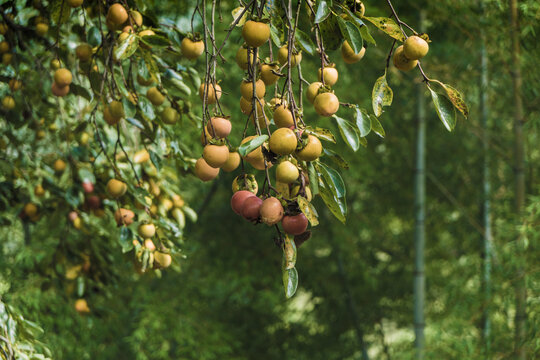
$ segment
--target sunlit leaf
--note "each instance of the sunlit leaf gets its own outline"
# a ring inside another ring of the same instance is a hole
[[[286,298],[291,298],[295,293],[297,289],[298,283],[298,273],[295,267],[291,269],[288,269],[283,271],[283,277],[282,275],[284,288]]]
[[[317,211],[316,210],[314,206],[303,197],[298,195],[297,200],[299,207],[302,212],[307,218],[311,225],[312,226],[316,226],[319,224]]]
[[[384,75],[378,78],[375,83],[372,92],[372,103],[374,114],[378,117],[382,114],[384,106],[391,106],[393,99],[393,92],[387,82],[386,77],[386,70]]]
[[[374,132],[381,137],[383,137],[384,138],[386,136],[385,131],[382,125],[377,117],[373,115],[370,115],[371,123],[371,128],[373,132]]]
[[[348,42],[351,46],[354,52],[357,54],[362,50],[363,46],[363,41],[361,33],[358,27],[351,22],[347,21],[340,17],[337,17],[338,24],[342,35]]]
[[[252,151],[259,147],[268,139],[268,135],[260,135],[248,141],[243,144],[242,143],[238,149],[238,153],[243,157],[250,153]]]
[[[368,135],[371,131],[371,120],[369,115],[366,111],[359,108],[356,108],[356,124],[360,133],[360,135],[362,138]]]
[[[455,108],[450,100],[443,95],[438,95],[435,91],[428,87],[431,93],[432,99],[438,116],[448,131],[452,131],[455,127],[457,118]]]
[[[359,134],[358,130],[355,125],[346,120],[335,115],[333,115],[333,118],[336,119],[340,133],[342,137],[347,144],[353,151],[357,151],[360,145],[359,140]]]
[[[394,20],[390,18],[382,17],[365,17],[363,18],[369,21],[382,31],[391,37],[399,41],[404,41],[405,38],[400,28]]]
[[[326,0],[323,0],[319,1],[319,4],[315,13],[315,16],[314,23],[317,24],[325,20],[331,13],[330,5],[328,3]]]

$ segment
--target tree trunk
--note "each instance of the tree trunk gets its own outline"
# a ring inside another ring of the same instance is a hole
[[[424,358],[424,329],[425,325],[424,314],[425,283],[424,262],[425,232],[425,135],[426,131],[425,116],[425,88],[423,82],[418,85],[418,105],[417,143],[414,180],[415,186],[415,261],[414,284],[414,322],[415,338],[416,358],[420,360]],[[421,31],[423,31],[425,14],[422,10],[420,16],[420,25]]]
[[[515,110],[514,117],[514,125],[515,147],[514,152],[515,160],[515,211],[518,219],[520,219],[523,211],[525,199],[525,176],[524,171],[525,161],[523,128],[524,120],[523,112],[522,83],[520,49],[520,29],[518,19],[518,0],[510,0],[511,24],[512,60],[512,70],[513,86]],[[526,305],[527,295],[525,283],[524,266],[525,257],[523,256],[524,240],[519,235],[516,241],[517,255],[516,261],[518,265],[515,283],[516,306],[515,317],[515,359],[520,360],[526,360],[525,337],[526,339],[526,322],[527,318],[526,309]]]
[[[482,328],[482,339],[484,355],[486,360],[490,358],[490,336],[491,331],[490,316],[491,292],[491,278],[492,240],[490,195],[491,191],[489,160],[488,118],[489,116],[488,93],[488,59],[487,55],[485,33],[481,30],[481,76],[480,111],[483,134],[483,200],[482,221],[484,230],[483,239],[483,260],[484,264],[483,275],[483,298],[484,306]]]

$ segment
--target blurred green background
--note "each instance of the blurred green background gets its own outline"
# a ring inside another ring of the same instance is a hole
[[[529,360],[540,357],[540,280],[538,262],[540,251],[540,138],[540,71],[537,65],[540,52],[536,35],[540,30],[540,2],[533,0],[519,1],[521,57],[525,126],[527,205],[523,217],[514,215],[513,155],[514,137],[512,130],[515,103],[511,77],[513,70],[508,1],[396,1],[396,10],[403,21],[418,29],[421,11],[425,12],[425,28],[431,39],[430,52],[423,65],[430,77],[451,84],[465,94],[471,113],[469,120],[460,119],[452,134],[440,122],[417,72],[403,73],[391,67],[387,78],[394,91],[394,104],[380,117],[387,137],[368,136],[368,146],[354,153],[341,142],[333,147],[351,166],[342,172],[347,186],[349,213],[346,227],[335,219],[319,198],[315,200],[321,224],[313,230],[313,237],[299,248],[297,266],[300,279],[296,296],[286,301],[281,280],[281,250],[273,244],[273,229],[249,224],[229,210],[233,174],[222,174],[214,184],[202,184],[192,176],[180,180],[181,194],[199,214],[197,223],[189,223],[179,271],[164,271],[161,277],[136,274],[116,242],[97,245],[106,265],[106,274],[85,295],[93,312],[85,317],[76,314],[65,283],[44,269],[55,265],[53,250],[60,241],[89,241],[60,225],[51,228],[41,221],[27,229],[32,239],[25,244],[21,222],[15,221],[0,232],[0,297],[18,313],[42,327],[44,332],[35,336],[51,350],[53,359],[295,359],[414,359],[413,319],[414,231],[414,176],[418,97],[424,96],[427,104],[426,175],[426,338],[426,359],[514,359],[515,276],[520,265],[525,265],[528,321],[525,342]],[[355,65],[344,65],[338,51],[329,54],[340,72],[339,83],[334,88],[341,101],[359,104],[370,110],[372,85],[383,73],[391,41],[372,27],[377,46],[369,46],[365,58]],[[238,102],[241,76],[233,61],[242,33],[234,31],[223,55],[230,60],[219,68],[225,113],[242,123]],[[493,232],[491,295],[486,297],[484,277],[483,169],[486,153],[490,174]],[[144,2],[148,12],[187,31],[195,1],[149,1]],[[222,38],[237,2],[221,1],[223,20],[216,28]],[[390,16],[385,1],[365,1],[368,16]],[[307,81],[316,81],[319,60],[305,56],[302,66]],[[482,43],[487,48],[489,88],[480,87]],[[306,121],[337,131],[332,119],[322,119],[306,106]],[[486,356],[483,332],[486,310],[491,318],[490,349]],[[487,92],[487,129],[483,128],[478,101]],[[526,238],[526,252],[520,253],[515,241],[519,233]],[[339,116],[354,119],[354,111],[343,109]],[[2,216],[15,220],[15,212],[3,211]],[[483,139],[488,139],[489,149],[485,154]],[[240,125],[233,132],[239,137]],[[202,71],[201,59],[196,66]]]

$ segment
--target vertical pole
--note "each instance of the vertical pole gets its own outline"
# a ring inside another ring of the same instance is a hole
[[[425,138],[426,134],[425,111],[425,92],[424,83],[419,83],[417,91],[417,114],[418,118],[417,127],[417,140],[414,181],[415,185],[415,259],[414,286],[414,323],[415,337],[416,359],[421,360],[424,358],[424,330],[425,326],[424,313],[425,285],[425,272],[424,259],[425,237]],[[420,26],[422,33],[424,30],[424,25],[425,11],[420,11]]]
[[[516,218],[520,219],[523,211],[525,199],[525,176],[524,172],[525,162],[525,156],[523,127],[524,121],[523,108],[522,87],[520,35],[520,30],[518,16],[518,0],[510,0],[511,24],[512,60],[512,70],[514,101],[515,106],[514,121],[514,156],[515,206]],[[525,337],[526,339],[526,323],[527,319],[526,308],[527,293],[526,290],[524,266],[525,257],[523,256],[524,248],[524,239],[520,235],[516,240],[517,258],[518,266],[515,283],[516,310],[515,315],[515,360],[526,360]]]
[[[483,132],[483,209],[482,213],[484,230],[483,239],[483,260],[484,264],[483,275],[483,296],[484,306],[482,330],[482,340],[484,348],[484,354],[486,360],[490,358],[490,336],[491,331],[490,316],[491,292],[491,271],[492,249],[491,209],[490,196],[491,190],[489,160],[489,156],[488,119],[489,115],[488,96],[488,59],[487,55],[485,33],[481,29],[481,76],[480,109],[481,121]],[[483,13],[483,7],[481,2],[481,9]]]

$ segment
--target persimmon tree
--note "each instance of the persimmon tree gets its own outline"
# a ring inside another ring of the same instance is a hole
[[[318,195],[334,216],[345,224],[347,216],[346,189],[340,170],[349,167],[342,157],[324,145],[342,140],[354,151],[368,144],[368,136],[386,136],[381,117],[394,98],[387,77],[390,65],[404,72],[417,71],[428,89],[441,122],[450,131],[455,127],[458,112],[467,118],[468,109],[456,88],[428,76],[421,65],[429,56],[429,38],[400,19],[391,2],[387,0],[389,17],[371,17],[362,1],[260,0],[245,1],[228,16],[222,14],[218,0],[198,0],[191,18],[191,32],[183,33],[174,24],[162,23],[139,1],[52,0],[48,2],[32,1],[10,1],[2,4],[0,80],[2,103],[2,207],[16,210],[25,228],[62,226],[82,240],[75,252],[66,240],[53,253],[63,259],[63,276],[69,281],[78,281],[76,310],[84,314],[92,309],[84,299],[85,288],[98,278],[109,276],[99,268],[107,260],[96,250],[95,241],[116,241],[141,273],[180,266],[186,218],[195,223],[197,215],[182,197],[182,178],[194,175],[204,182],[215,180],[222,171],[235,173],[231,209],[250,222],[275,227],[275,242],[283,251],[283,280],[286,297],[293,296],[299,280],[295,265],[298,247],[311,237],[319,221],[312,199]],[[372,87],[372,110],[340,101],[339,75],[347,72],[346,68],[338,69],[332,60],[336,49],[348,66],[357,66],[374,46],[388,48],[388,56],[376,71],[383,73]],[[304,109],[312,106],[319,116],[332,118],[339,129],[339,137],[306,116]],[[235,87],[240,87],[240,113],[229,113],[222,103]],[[317,62],[319,69],[316,82],[301,71],[305,61]],[[220,81],[225,73],[243,71],[241,85]],[[389,37],[386,43],[377,43],[370,33],[380,30]],[[245,43],[239,46],[230,42],[230,34],[240,32]],[[237,47],[235,59],[227,59],[222,52],[225,47]],[[33,129],[35,138],[25,138],[25,128]],[[235,128],[241,129],[241,137],[233,136]],[[225,34],[215,29],[225,23]]]

